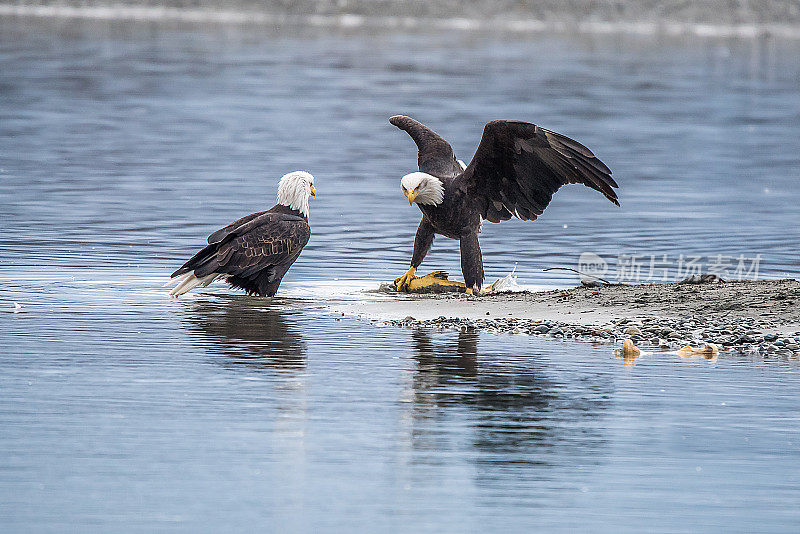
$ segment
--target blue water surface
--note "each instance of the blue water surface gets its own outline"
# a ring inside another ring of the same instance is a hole
[[[481,241],[489,280],[507,274],[516,262],[520,282],[567,287],[578,280],[571,272],[541,270],[553,266],[575,267],[582,251],[608,259],[612,276],[621,255],[664,256],[672,279],[680,257],[758,257],[761,278],[799,275],[800,69],[798,43],[775,40],[667,39],[655,37],[341,31],[320,29],[7,19],[0,21],[0,343],[0,529],[4,532],[300,531],[441,532],[531,531],[662,532],[793,532],[800,528],[799,362],[728,354],[711,361],[652,355],[626,367],[609,346],[506,335],[399,329],[330,314],[326,307],[336,280],[386,281],[405,271],[419,214],[399,192],[399,178],[416,167],[414,144],[385,120],[395,113],[413,114],[449,139],[461,158],[469,161],[485,122],[499,117],[527,120],[580,139],[609,164],[621,185],[621,209],[578,185],[562,189],[539,221],[485,225]],[[219,227],[242,215],[272,206],[279,175],[299,167],[315,173],[319,196],[312,200],[312,239],[275,300],[248,298],[220,286],[176,302],[160,284]],[[459,273],[457,243],[440,238],[423,266]]]

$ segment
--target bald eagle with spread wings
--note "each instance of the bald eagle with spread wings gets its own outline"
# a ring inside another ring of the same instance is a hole
[[[598,191],[614,204],[619,205],[614,188],[618,187],[608,167],[583,145],[565,136],[526,122],[498,120],[486,124],[481,141],[470,164],[466,165],[456,158],[450,145],[432,130],[410,117],[394,116],[389,119],[390,123],[408,133],[417,145],[419,171],[403,176],[400,187],[410,203],[416,202],[423,215],[415,237],[410,269],[395,281],[398,292],[405,290],[430,248],[436,233],[460,241],[461,266],[468,295],[480,290],[484,278],[482,258],[478,240],[482,219],[496,223],[515,217],[524,220],[535,220],[548,205],[554,193],[562,186],[568,184],[582,184]]]
[[[248,295],[274,296],[284,275],[299,256],[310,237],[311,231],[308,222],[309,196],[316,196],[313,175],[304,171],[295,171],[282,176],[278,187],[277,204],[268,210],[248,215],[213,233],[208,238],[208,244],[171,275],[171,279],[166,285],[175,284],[169,295],[177,297],[199,286],[206,286],[218,279],[225,279],[230,286],[243,289]]]

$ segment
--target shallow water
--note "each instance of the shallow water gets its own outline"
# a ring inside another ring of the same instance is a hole
[[[524,118],[585,141],[613,170],[621,186],[621,209],[577,185],[561,190],[539,222],[485,225],[482,240],[488,278],[506,275],[516,262],[520,282],[558,287],[576,283],[574,274],[540,269],[577,266],[579,253],[593,251],[609,261],[612,277],[620,255],[667,256],[669,278],[676,278],[678,256],[760,256],[759,277],[797,276],[800,158],[800,64],[796,42],[719,40],[671,41],[616,36],[597,39],[533,36],[344,33],[259,27],[56,23],[0,20],[0,207],[5,229],[0,241],[0,430],[0,523],[4,531],[117,530],[230,530],[268,523],[275,530],[483,531],[489,528],[620,531],[791,531],[800,526],[800,440],[797,411],[800,383],[797,363],[727,355],[714,362],[652,356],[627,368],[607,347],[509,336],[383,328],[325,312],[326,300],[393,277],[405,270],[418,217],[399,192],[399,177],[416,165],[412,142],[385,121],[390,114],[407,113],[435,127],[467,161],[487,119]],[[272,205],[277,177],[297,167],[314,172],[320,195],[312,201],[312,239],[274,301],[243,297],[221,286],[181,301],[168,300],[160,282],[217,228],[237,217]],[[459,272],[456,243],[439,239],[424,266]]]

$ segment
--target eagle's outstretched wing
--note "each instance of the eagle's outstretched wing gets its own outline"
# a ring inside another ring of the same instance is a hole
[[[619,205],[614,188],[618,187],[607,166],[583,145],[565,136],[526,122],[497,120],[487,123],[478,148],[472,160],[458,180],[467,193],[476,199],[483,218],[492,222],[498,222],[516,216],[524,220],[533,220],[543,213],[555,192],[564,184],[581,183],[602,193],[612,202]]]
[[[398,115],[390,118],[389,123],[407,132],[418,147],[418,164],[420,171],[439,177],[453,177],[462,172],[462,168],[458,162],[450,145],[434,131],[421,123],[407,116]]]
[[[246,217],[209,236],[210,244],[200,251],[173,274],[173,278],[192,272],[197,279],[211,280],[219,276],[226,276],[229,283],[245,290],[249,293],[270,296],[274,294],[283,276],[302,251],[310,236],[310,227],[304,218],[282,213],[267,212]]]

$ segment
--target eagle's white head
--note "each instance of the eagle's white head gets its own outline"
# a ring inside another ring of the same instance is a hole
[[[294,171],[284,175],[279,181],[277,197],[277,203],[298,211],[308,218],[309,206],[309,196],[316,197],[316,190],[314,186],[314,177],[309,173],[305,171]]]
[[[408,199],[410,204],[414,202],[423,205],[438,205],[442,203],[444,196],[444,186],[441,180],[429,174],[422,172],[414,172],[404,176],[401,181],[401,188],[404,194]]]

